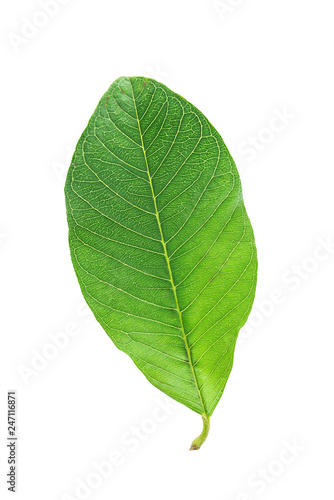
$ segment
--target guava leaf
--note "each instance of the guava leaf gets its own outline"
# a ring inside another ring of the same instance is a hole
[[[207,435],[210,417],[222,394],[232,367],[234,350],[238,333],[248,317],[254,299],[257,271],[256,250],[252,228],[244,207],[239,176],[233,160],[219,134],[200,111],[182,97],[155,80],[142,77],[121,77],[115,81],[101,99],[78,143],[68,173],[65,188],[71,258],[84,297],[99,322],[117,347],[129,355],[137,366],[154,386],[203,416],[204,432],[193,442],[192,449],[198,449]]]

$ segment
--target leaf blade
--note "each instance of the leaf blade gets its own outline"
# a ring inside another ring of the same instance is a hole
[[[68,175],[65,188],[72,260],[83,293],[94,314],[117,346],[128,354],[152,384],[198,413],[210,416],[221,396],[231,369],[236,338],[250,311],[255,291],[257,264],[254,237],[243,203],[240,182],[234,163],[220,136],[200,111],[184,99],[154,80],[139,77],[131,78],[123,77],[115,81],[101,100],[78,144]]]

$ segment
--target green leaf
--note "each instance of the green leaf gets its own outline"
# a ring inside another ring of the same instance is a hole
[[[117,347],[129,355],[137,366],[154,386],[203,416],[203,433],[193,442],[192,449],[198,449],[206,437],[209,427],[209,420],[222,394],[232,367],[234,350],[238,333],[248,317],[254,297],[257,272],[257,259],[253,233],[243,202],[240,181],[235,165],[221,137],[201,112],[182,97],[156,81],[141,77],[122,77],[115,81],[101,99],[77,145],[67,177],[65,188],[71,258],[83,294],[94,315]]]

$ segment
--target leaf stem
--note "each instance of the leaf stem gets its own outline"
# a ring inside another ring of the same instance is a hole
[[[201,434],[196,438],[193,441],[191,445],[190,450],[196,450],[200,449],[201,445],[203,444],[207,437],[210,429],[210,418],[208,415],[204,414],[202,415],[203,425],[203,430]]]

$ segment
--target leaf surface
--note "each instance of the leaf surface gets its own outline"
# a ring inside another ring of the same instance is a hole
[[[257,271],[257,259],[253,233],[243,202],[240,180],[234,163],[221,137],[201,112],[182,97],[156,81],[141,77],[122,77],[115,81],[101,99],[77,145],[68,174],[65,188],[71,258],[84,297],[97,319],[118,348],[128,354],[150,382],[164,392],[206,418],[211,415],[221,396],[232,367],[234,349],[238,333],[248,317],[254,297]]]

